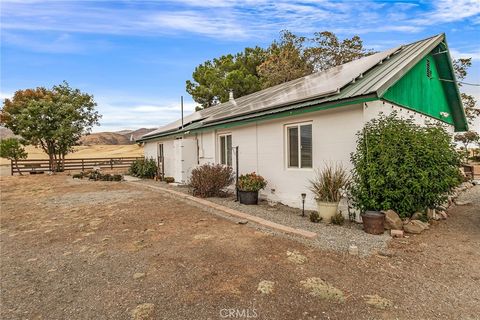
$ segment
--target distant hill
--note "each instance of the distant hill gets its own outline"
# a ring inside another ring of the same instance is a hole
[[[13,134],[13,133],[10,129],[3,127],[0,126],[0,139],[5,139],[14,137],[18,137],[17,136]]]
[[[100,132],[98,133],[94,133],[87,135],[81,137],[80,142],[81,145],[125,145],[132,144],[128,138],[124,135],[112,132]]]
[[[155,130],[151,128],[142,128],[135,130],[125,130],[114,132],[104,132],[94,133],[87,135],[83,136],[80,140],[80,145],[125,145],[134,144],[135,140],[139,138],[145,134]],[[16,137],[11,130],[0,126],[0,139],[4,139],[14,137]]]
[[[141,129],[133,130],[124,130],[115,132],[125,136],[130,140],[134,141],[144,135],[156,129],[154,128],[139,128]]]

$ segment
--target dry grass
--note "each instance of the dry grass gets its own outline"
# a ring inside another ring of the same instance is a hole
[[[84,158],[107,157],[136,157],[143,156],[143,148],[135,144],[130,145],[101,145],[83,146],[79,146],[75,147],[75,152],[68,155],[67,158]],[[32,146],[27,146],[26,149],[29,159],[46,159],[49,157],[40,149],[36,148]],[[8,159],[0,158],[0,165],[6,165],[11,163]]]

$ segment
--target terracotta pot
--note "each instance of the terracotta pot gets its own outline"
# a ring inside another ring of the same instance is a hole
[[[365,213],[361,214],[364,230],[366,233],[378,235],[384,233],[384,224],[385,216],[382,212],[376,211],[366,211]]]
[[[329,202],[317,201],[317,204],[318,212],[323,222],[330,223],[332,218],[337,212],[338,207],[339,203],[337,202]]]
[[[239,200],[241,204],[252,205],[257,205],[258,203],[258,191],[243,191],[239,190]]]

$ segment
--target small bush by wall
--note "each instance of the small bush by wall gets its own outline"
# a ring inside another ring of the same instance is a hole
[[[436,125],[431,125],[424,127],[414,124],[413,119],[400,119],[393,113],[388,116],[384,115],[367,123],[362,131],[357,134],[357,144],[356,151],[350,156],[353,165],[351,193],[356,207],[362,211],[369,210],[383,210],[394,209],[402,218],[410,217],[414,212],[432,208],[444,202],[448,193],[462,181],[459,169],[460,161],[458,154],[455,150],[450,136],[443,127]]]
[[[233,169],[230,167],[218,164],[205,164],[192,170],[189,185],[194,196],[205,197],[219,196],[222,190],[233,183],[234,178],[233,175]]]
[[[139,159],[134,161],[129,169],[129,174],[140,178],[154,178],[157,172],[157,165],[154,159]]]

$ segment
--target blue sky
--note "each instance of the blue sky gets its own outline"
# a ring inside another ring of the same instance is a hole
[[[193,111],[195,104],[185,90],[185,81],[191,78],[193,68],[204,61],[227,53],[234,53],[248,46],[267,46],[283,28],[308,37],[317,31],[331,30],[342,38],[359,34],[368,48],[381,50],[445,32],[453,57],[472,57],[474,64],[466,81],[480,83],[480,0],[396,1],[333,1],[329,0],[307,1],[267,0],[225,1],[207,0],[153,1],[69,1],[1,0],[1,71],[0,98],[10,97],[15,90],[40,86],[51,86],[66,79],[72,86],[95,95],[102,118],[101,125],[93,131],[107,131],[145,127],[157,127],[176,119],[180,114],[179,97],[185,95],[186,111]],[[464,90],[480,99],[480,87],[463,86]]]

